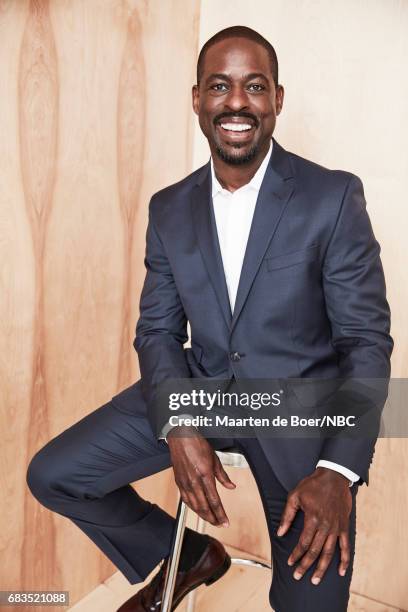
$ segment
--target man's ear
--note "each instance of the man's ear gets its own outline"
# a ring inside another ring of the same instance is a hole
[[[276,115],[279,115],[281,111],[283,106],[284,94],[284,89],[282,85],[278,85],[277,89],[276,90]]]
[[[193,85],[192,90],[192,104],[194,112],[198,115],[199,111],[199,90],[198,85]]]

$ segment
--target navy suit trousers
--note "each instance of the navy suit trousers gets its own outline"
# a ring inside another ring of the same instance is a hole
[[[156,440],[146,417],[139,413],[126,411],[110,400],[52,439],[34,455],[27,469],[27,483],[32,493],[43,506],[68,518],[86,534],[125,576],[131,584],[142,582],[160,561],[169,554],[175,519],[155,504],[141,498],[130,483],[171,467],[170,453],[165,442]],[[350,534],[352,550],[351,564],[345,577],[338,576],[339,548],[320,585],[315,587],[310,581],[314,565],[299,582],[292,577],[294,569],[287,565],[287,560],[298,540],[303,524],[303,513],[299,511],[289,532],[281,539],[275,535],[288,493],[276,477],[256,438],[237,439],[208,439],[215,449],[219,450],[234,443],[240,446],[247,459],[259,490],[270,536],[273,565],[273,573],[269,596],[271,607],[278,612],[346,612],[348,602],[355,542],[355,501],[358,485],[352,486],[353,506],[350,522]]]

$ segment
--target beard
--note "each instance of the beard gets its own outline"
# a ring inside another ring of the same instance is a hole
[[[231,154],[225,151],[221,146],[217,145],[216,150],[218,157],[226,163],[234,166],[243,165],[250,162],[257,156],[259,149],[258,143],[256,144],[246,153],[239,154],[240,145],[233,147],[237,150],[237,154]]]

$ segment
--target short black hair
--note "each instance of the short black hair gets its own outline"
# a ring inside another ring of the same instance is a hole
[[[218,32],[209,39],[203,46],[199,54],[197,65],[197,85],[199,85],[203,70],[204,61],[206,53],[211,46],[216,43],[231,38],[246,38],[263,46],[268,53],[270,60],[272,73],[275,86],[278,86],[278,59],[274,48],[269,41],[256,31],[246,26],[241,26],[237,25],[226,28]]]

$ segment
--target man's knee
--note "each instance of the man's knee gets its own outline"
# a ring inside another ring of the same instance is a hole
[[[41,502],[46,501],[51,489],[50,469],[52,469],[52,465],[48,458],[46,448],[46,446],[37,452],[32,458],[27,468],[26,479],[27,484],[31,492],[36,499]]]
[[[64,463],[63,453],[59,453],[57,448],[49,442],[36,453],[32,458],[28,466],[26,474],[26,482],[31,492],[36,499],[45,506],[51,508],[57,499],[64,495],[64,484],[67,473],[68,466]]]

